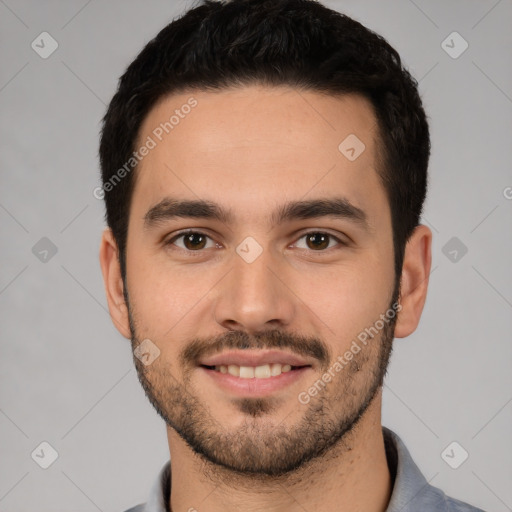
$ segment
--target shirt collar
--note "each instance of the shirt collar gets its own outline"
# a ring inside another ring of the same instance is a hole
[[[405,512],[421,510],[438,510],[430,507],[432,503],[432,497],[436,500],[443,497],[444,493],[429,484],[413,460],[408,450],[403,442],[398,435],[386,427],[382,427],[384,439],[387,461],[393,481],[394,479],[392,494],[386,512]]]

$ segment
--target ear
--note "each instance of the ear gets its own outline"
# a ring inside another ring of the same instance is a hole
[[[118,248],[111,230],[108,228],[103,231],[100,247],[99,256],[104,282],[108,305],[111,318],[118,331],[126,338],[131,339],[131,333],[129,323],[128,309],[124,299],[123,291],[124,287],[120,269]]]
[[[401,338],[406,337],[415,331],[419,323],[425,302],[426,298],[431,266],[431,252],[432,232],[426,225],[419,225],[414,230],[406,245],[401,278],[400,301],[401,309],[398,315],[397,322],[395,328],[395,337]]]

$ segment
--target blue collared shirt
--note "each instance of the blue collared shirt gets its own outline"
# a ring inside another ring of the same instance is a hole
[[[394,481],[392,493],[386,512],[484,512],[483,510],[445,495],[443,491],[429,484],[413,460],[406,447],[397,434],[383,426],[383,433],[388,464]],[[146,504],[142,504],[128,510],[125,512],[170,512],[168,503],[171,482],[170,473],[170,461],[168,461],[161,470],[150,492],[149,498]]]

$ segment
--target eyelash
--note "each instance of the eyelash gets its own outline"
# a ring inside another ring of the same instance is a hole
[[[191,234],[195,234],[204,236],[212,240],[210,236],[200,231],[192,230],[188,230],[179,233],[175,235],[170,239],[163,244],[166,246],[173,246],[179,250],[187,252],[189,254],[193,254],[201,255],[205,249],[199,249],[195,251],[186,249],[179,247],[174,246],[174,242],[179,239]],[[299,240],[307,236],[312,234],[316,234],[327,235],[331,239],[335,240],[339,245],[337,246],[346,247],[348,244],[342,240],[331,233],[317,230],[313,230],[304,233],[296,240]],[[328,247],[327,249],[319,250],[318,251],[306,249],[300,249],[302,250],[306,250],[310,252],[317,253],[324,253],[328,251],[334,247]]]

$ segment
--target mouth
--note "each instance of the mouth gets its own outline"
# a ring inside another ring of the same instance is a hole
[[[204,376],[206,386],[214,386],[231,395],[242,397],[266,397],[284,390],[293,384],[298,385],[303,378],[307,377],[308,381],[312,376],[314,361],[307,360],[293,353],[276,350],[272,351],[254,350],[250,349],[225,352],[203,359],[197,367]],[[301,386],[306,387],[305,380]]]
[[[279,376],[282,374],[312,367],[309,365],[293,366],[289,364],[271,363],[273,364],[265,364],[257,366],[242,366],[233,364],[225,365],[200,365],[201,367],[211,371],[217,372],[222,374],[226,374],[243,379],[268,379]]]

